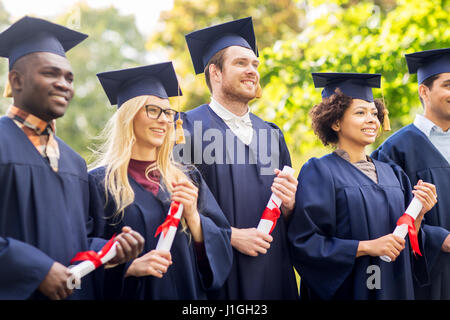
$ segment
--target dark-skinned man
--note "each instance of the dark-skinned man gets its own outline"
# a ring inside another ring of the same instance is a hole
[[[5,93],[13,98],[13,104],[7,111],[7,115],[0,118],[0,183],[2,187],[0,195],[0,293],[0,299],[90,299],[101,298],[106,271],[102,268],[82,278],[81,288],[76,290],[68,284],[72,275],[67,267],[77,253],[91,250],[98,252],[105,244],[107,240],[93,237],[103,226],[102,220],[96,216],[99,201],[89,193],[89,182],[85,161],[65,143],[55,135],[55,120],[64,115],[74,94],[73,82],[74,75],[70,64],[64,53],[85,39],[86,35],[38,18],[24,17],[0,34],[0,55],[9,59],[9,88]],[[126,226],[117,237],[117,254],[108,266],[122,264],[134,258],[142,251],[144,241],[141,235]]]

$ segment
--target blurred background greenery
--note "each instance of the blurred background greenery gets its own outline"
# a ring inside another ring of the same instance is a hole
[[[80,17],[79,31],[89,34],[89,38],[67,54],[75,74],[75,96],[66,115],[57,121],[57,134],[89,162],[93,137],[97,136],[116,107],[111,107],[95,75],[98,72],[172,60],[179,77],[184,96],[179,100],[184,112],[210,100],[203,75],[195,76],[185,41],[184,35],[194,30],[215,24],[249,16],[253,17],[261,64],[260,71],[264,97],[251,103],[251,111],[265,119],[277,123],[284,132],[297,174],[303,163],[313,156],[320,156],[331,151],[322,146],[312,131],[308,114],[311,107],[320,101],[320,90],[313,87],[311,72],[354,72],[379,73],[383,74],[382,89],[374,89],[375,96],[384,99],[390,113],[392,132],[412,121],[414,116],[421,108],[417,93],[416,77],[408,74],[404,54],[416,51],[450,47],[450,30],[448,26],[450,7],[450,0],[409,0],[345,1],[245,0],[175,0],[172,9],[161,13],[158,27],[145,37],[137,28],[134,15],[121,14],[115,7],[93,8],[82,2],[77,3],[64,14],[57,17],[41,17],[64,25],[68,25],[75,9]],[[0,29],[4,30],[13,20],[0,1]],[[7,60],[0,61],[0,90],[7,76]],[[0,112],[4,112],[12,100],[0,97]],[[381,143],[391,133],[383,133],[372,148]],[[158,53],[150,57],[148,53]],[[178,101],[172,101],[176,107]]]

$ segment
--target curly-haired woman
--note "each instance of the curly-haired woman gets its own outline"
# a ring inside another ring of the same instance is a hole
[[[317,73],[312,75],[316,87],[324,87],[322,94],[323,100],[310,111],[313,129],[324,145],[332,145],[336,147],[335,151],[321,158],[312,158],[303,167],[298,177],[299,185],[296,197],[296,206],[288,234],[291,243],[294,264],[301,277],[301,298],[322,299],[414,299],[413,277],[422,282],[427,281],[428,274],[425,261],[419,250],[414,258],[408,241],[391,234],[414,194],[424,206],[414,224],[417,231],[425,213],[433,207],[437,200],[434,185],[420,181],[411,193],[410,181],[399,167],[374,160],[366,155],[366,147],[374,142],[385,114],[385,108],[383,102],[373,99],[372,88],[379,87],[381,76],[376,74]],[[419,229],[418,249],[423,250],[422,234]],[[384,262],[378,257],[388,255],[392,263]]]

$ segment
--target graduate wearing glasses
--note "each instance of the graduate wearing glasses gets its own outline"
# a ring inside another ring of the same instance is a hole
[[[301,276],[301,298],[322,299],[414,299],[413,276],[423,283],[429,280],[423,250],[422,230],[418,230],[418,246],[423,256],[413,257],[409,240],[400,238],[392,234],[398,220],[414,195],[422,202],[423,208],[415,222],[415,229],[419,229],[423,215],[436,204],[436,190],[433,184],[419,182],[412,191],[408,177],[399,167],[371,159],[365,152],[366,147],[375,141],[380,125],[384,119],[384,106],[382,102],[373,99],[372,88],[380,86],[380,74],[331,73],[314,73],[313,77],[315,86],[324,88],[322,92],[323,101],[311,109],[313,129],[324,145],[336,145],[336,151],[321,158],[312,158],[303,167],[298,177],[299,187],[296,196],[296,206],[288,232],[295,267]],[[384,262],[378,257],[388,255],[392,262]],[[378,269],[377,279],[368,279]]]
[[[117,105],[118,109],[106,126],[104,132],[105,142],[97,153],[97,159],[90,174],[105,205],[104,215],[107,220],[105,236],[115,233],[123,225],[129,225],[139,230],[146,240],[143,254],[131,263],[125,276],[123,290],[118,293],[117,286],[111,286],[106,298],[141,299],[205,299],[207,291],[221,286],[228,275],[231,265],[230,227],[226,219],[197,170],[179,165],[172,160],[172,151],[174,144],[174,123],[176,111],[172,109],[168,98],[179,94],[178,82],[171,61],[142,67],[99,73],[98,77],[112,105]],[[170,252],[155,249],[158,239],[155,235],[158,228],[166,219],[172,200],[184,205],[183,215]]]

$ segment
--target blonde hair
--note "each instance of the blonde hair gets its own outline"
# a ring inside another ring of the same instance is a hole
[[[136,141],[134,131],[133,120],[140,109],[144,107],[148,96],[139,96],[124,102],[107,123],[99,137],[103,142],[97,150],[93,150],[95,159],[89,168],[105,167],[105,172],[104,183],[106,202],[108,202],[108,193],[112,196],[116,206],[116,210],[113,215],[113,221],[118,218],[122,221],[125,208],[134,202],[135,195],[128,178],[128,166],[131,158],[132,148]],[[163,144],[156,150],[157,156],[156,163],[146,168],[145,174],[147,178],[150,171],[159,170],[161,175],[163,186],[170,194],[173,191],[172,182],[176,182],[182,179],[189,179],[180,165],[174,162],[172,152],[175,140],[174,137],[174,127],[170,123]],[[184,218],[181,222],[185,228]]]

